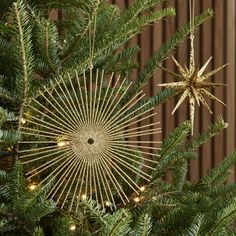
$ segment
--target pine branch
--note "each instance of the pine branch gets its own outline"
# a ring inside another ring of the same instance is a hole
[[[101,2],[101,0],[96,0],[96,1],[93,5],[92,9],[93,9],[91,16],[87,16],[88,20],[86,25],[84,25],[84,28],[82,32],[78,34],[77,32],[76,35],[70,44],[67,48],[65,52],[63,53],[61,57],[62,59],[62,63],[63,63],[69,59],[72,55],[74,55],[73,51],[76,47],[80,41],[85,35],[93,26],[94,23],[95,25],[95,17],[97,16],[97,12],[100,6]],[[72,30],[76,32],[76,28]],[[81,29],[81,26],[80,27]]]
[[[228,227],[228,225],[234,221],[235,221],[236,213],[236,199],[234,199],[234,201],[228,206],[222,210],[218,213],[218,219],[216,223],[213,227],[212,230],[205,236],[217,236],[219,235],[221,230]]]
[[[16,131],[6,130],[1,130],[0,128],[0,144],[4,142],[5,143],[15,143],[19,141],[21,137],[21,136],[20,132]]]
[[[202,224],[204,219],[203,215],[197,215],[195,218],[187,231],[183,236],[200,236],[202,235],[200,231],[201,227]]]
[[[94,53],[92,58],[86,54],[84,60],[80,61],[75,60],[69,71],[76,69],[76,70],[80,71],[85,68],[88,68],[90,62],[93,61],[94,66],[102,61],[110,55],[127,42],[131,38],[140,32],[142,28],[154,22],[158,21],[167,16],[171,16],[175,14],[174,8],[167,8],[161,10],[139,18],[131,25],[120,25],[115,22],[112,26],[112,30],[106,33],[104,33],[102,38],[97,40],[95,47]],[[69,72],[67,70],[62,73]],[[77,65],[79,62],[79,66]]]
[[[173,187],[177,190],[181,191],[186,181],[186,179],[188,172],[188,163],[186,159],[181,159],[179,160],[178,160],[175,166],[172,171],[173,183]]]
[[[147,103],[143,108],[138,111],[138,114],[148,110],[157,106],[165,102],[175,94],[175,90],[171,88],[167,88],[158,93],[154,96],[149,98],[144,99],[135,106],[134,107],[131,111],[132,111],[145,104],[146,103]]]
[[[187,122],[184,122],[178,127],[171,132],[163,142],[162,145],[161,149],[159,152],[158,163],[155,170],[153,174],[152,182],[151,184],[155,183],[156,180],[164,174],[167,169],[171,168],[172,165],[182,159],[186,159],[186,153],[178,150],[178,148],[182,145],[189,133],[191,129],[191,125],[189,121],[185,121]]]
[[[195,150],[203,144],[209,140],[213,137],[217,135],[223,131],[224,129],[228,127],[228,124],[224,122],[225,121],[221,118],[223,117],[219,117],[215,123],[210,125],[206,131],[205,131],[201,134],[189,142],[187,149],[190,151]]]
[[[191,127],[191,125],[189,121],[185,121],[187,122],[184,122],[178,127],[171,132],[163,142],[162,145],[161,151],[159,152],[160,156],[160,160],[171,153],[171,152],[175,152],[178,147],[184,142],[190,131]]]
[[[12,29],[13,42],[13,46],[15,46],[15,53],[14,53],[16,60],[15,66],[16,74],[16,81],[19,81],[19,85],[16,86],[16,89],[20,96],[19,117],[17,127],[17,132],[19,132],[21,127],[21,120],[23,113],[24,106],[30,89],[29,85],[33,78],[33,66],[34,60],[32,50],[31,33],[32,33],[26,8],[22,0],[13,3],[12,9],[12,13],[14,17],[14,22],[13,20],[11,31]],[[15,160],[18,160],[18,155],[19,143],[14,147],[16,155],[15,156]]]
[[[150,235],[151,228],[152,228],[151,218],[148,214],[144,214],[140,216],[135,224],[134,228],[129,234],[129,236],[146,236]]]
[[[59,42],[59,37],[57,29],[55,23],[50,20],[47,20],[43,18],[42,18],[37,17],[37,24],[35,28],[36,34],[36,40],[38,53],[38,57],[46,63],[49,68],[49,70],[55,74],[56,74],[59,67],[59,48],[58,50]]]
[[[9,196],[12,200],[13,202],[19,199],[21,199],[24,194],[26,190],[25,183],[25,181],[23,173],[23,168],[21,164],[17,162],[16,162],[11,173],[10,173],[8,177],[9,191]]]
[[[44,233],[42,228],[40,227],[35,227],[34,231],[32,236],[44,236]]]
[[[122,12],[121,17],[122,20],[120,21],[127,25],[131,24],[135,21],[136,21],[140,14],[148,10],[150,10],[150,8],[152,8],[161,3],[166,1],[168,0],[148,0],[150,1],[144,0],[136,0],[130,7]]]
[[[236,163],[236,150],[228,156],[216,167],[215,166],[212,170],[211,169],[207,175],[201,178],[201,182],[205,184],[212,185],[217,185],[225,181],[227,179],[222,179],[222,175],[225,175],[223,176],[227,177],[229,173],[230,167]]]
[[[33,76],[32,69],[33,59],[31,50],[32,46],[31,39],[31,29],[29,25],[29,22],[27,13],[26,8],[22,1],[20,1],[13,3],[13,5],[12,10],[14,14],[15,20],[13,27],[12,26],[13,35],[15,35],[16,39],[14,43],[16,47],[16,54],[17,60],[19,64],[16,66],[20,66],[17,69],[18,75],[23,84],[21,94],[22,98],[22,102],[27,97],[29,89],[29,83],[31,79],[32,81]]]
[[[12,105],[14,104],[15,105],[18,103],[16,98],[11,95],[11,93],[4,88],[0,86],[0,99],[4,101],[4,103],[8,103]]]
[[[107,215],[104,217],[106,221],[106,225],[101,228],[101,235],[117,236],[126,235],[128,234],[130,230],[130,226],[129,225],[131,222],[131,215],[128,211],[124,209],[121,209],[109,215]]]
[[[127,75],[129,72],[129,70],[135,68],[133,67],[137,67],[137,63],[133,62],[135,56],[137,56],[140,50],[141,49],[137,46],[134,47],[125,49],[119,53],[118,53],[115,55],[110,56],[110,57],[108,60],[108,61],[105,66],[105,70],[107,73],[115,71],[124,71],[124,77],[127,77]],[[122,74],[121,75],[122,77]]]
[[[70,230],[71,225],[74,225],[74,223],[71,217],[69,216],[65,216],[63,217],[59,217],[53,222],[52,229],[53,236],[68,236],[75,235],[81,235],[74,232],[75,234],[73,234]]]
[[[104,219],[105,214],[105,210],[101,208],[101,206],[93,200],[91,199],[85,199],[87,200],[83,200],[80,204],[80,206],[85,208],[86,212],[89,213],[89,216],[96,219],[96,221],[97,221],[102,224],[106,224],[106,221]]]

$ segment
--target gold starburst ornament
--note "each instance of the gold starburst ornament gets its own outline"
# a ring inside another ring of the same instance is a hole
[[[25,165],[28,179],[43,186],[53,179],[53,186],[48,195],[49,199],[55,199],[58,205],[64,208],[77,211],[80,199],[92,198],[98,201],[104,207],[115,208],[117,199],[124,203],[131,201],[124,189],[124,185],[138,196],[142,190],[136,182],[134,176],[139,175],[145,182],[151,179],[150,171],[156,169],[152,166],[157,163],[155,159],[160,141],[149,141],[144,138],[154,134],[160,133],[159,122],[146,124],[141,126],[140,122],[147,121],[157,114],[147,107],[150,102],[142,103],[143,96],[142,91],[134,95],[128,102],[125,98],[132,85],[129,81],[113,75],[106,77],[103,72],[96,71],[94,74],[91,68],[89,73],[81,76],[76,73],[75,76],[58,79],[53,82],[50,90],[46,88],[40,94],[39,98],[35,99],[29,104],[24,118],[26,122],[21,129],[23,136],[20,147],[20,158]]]
[[[175,64],[178,70],[178,74],[170,70],[160,67],[165,71],[171,75],[176,78],[177,82],[158,84],[158,86],[170,88],[176,88],[176,95],[180,95],[180,98],[173,111],[172,114],[177,110],[184,100],[188,100],[190,108],[190,119],[192,127],[192,134],[193,136],[194,122],[195,106],[202,104],[212,113],[212,112],[206,101],[204,97],[207,97],[216,101],[224,105],[224,103],[210,92],[207,89],[226,85],[223,83],[214,83],[207,80],[216,73],[223,69],[226,65],[221,66],[216,69],[205,74],[204,73],[206,69],[212,58],[212,57],[200,68],[196,66],[194,52],[194,36],[193,31],[194,33],[193,21],[194,9],[195,1],[189,0],[190,12],[190,21],[192,25],[190,25],[191,33],[190,37],[191,43],[191,49],[190,54],[189,67],[184,66],[184,67],[180,65],[174,57],[172,57]]]

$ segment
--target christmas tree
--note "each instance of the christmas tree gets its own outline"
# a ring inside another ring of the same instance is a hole
[[[194,132],[194,120],[195,106],[202,104],[209,108],[205,100],[205,96],[217,101],[222,102],[209,92],[208,88],[225,85],[206,80],[225,66],[217,68],[208,73],[204,73],[209,60],[200,69],[195,65],[194,54],[194,32],[204,22],[213,16],[213,10],[207,10],[194,18],[194,0],[190,2],[190,21],[184,25],[154,53],[135,78],[133,70],[139,68],[135,60],[140,50],[138,45],[130,46],[129,41],[147,26],[164,19],[175,16],[175,9],[171,7],[156,8],[166,0],[137,0],[124,10],[104,0],[52,0],[42,1],[30,0],[8,1],[2,0],[0,8],[0,145],[1,180],[0,195],[0,229],[1,235],[32,235],[36,236],[51,235],[118,235],[174,235],[236,235],[234,224],[236,213],[236,184],[227,182],[231,167],[236,163],[236,153],[233,152],[201,179],[193,183],[188,180],[188,164],[191,159],[196,158],[196,149],[228,127],[222,118],[209,125],[208,129],[197,136]],[[180,95],[175,111],[184,100],[188,100],[190,107],[190,121],[185,121],[169,133],[165,140],[147,139],[151,135],[159,136],[161,124],[148,121],[157,114],[153,110],[175,95]],[[162,66],[165,59],[190,35],[191,45],[189,66],[184,67],[174,59],[178,71],[174,72]],[[173,77],[172,83],[158,85],[167,87],[152,97],[144,97],[142,89],[150,80],[157,69],[165,71]],[[173,178],[170,182],[165,179],[166,172]],[[57,13],[56,19],[51,15]]]

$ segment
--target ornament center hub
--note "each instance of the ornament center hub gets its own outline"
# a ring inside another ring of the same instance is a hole
[[[109,140],[111,140],[111,138],[109,134],[104,130],[104,128],[97,125],[86,125],[75,133],[74,132],[73,143],[73,148],[79,155],[83,156],[83,159],[90,164],[99,160],[99,157],[101,153],[102,153],[108,148],[109,144]]]
[[[94,139],[90,138],[87,140],[88,144],[92,145],[93,143],[94,145]]]

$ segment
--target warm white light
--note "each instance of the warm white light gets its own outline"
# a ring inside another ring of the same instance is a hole
[[[111,204],[109,201],[106,201],[105,204],[108,208]]]
[[[21,124],[24,124],[22,125],[26,124],[26,119],[22,118],[20,120]]]
[[[76,226],[75,225],[71,225],[70,227],[70,231],[75,231],[76,230]]]
[[[82,200],[86,200],[87,197],[84,193],[81,197]]]
[[[141,198],[138,197],[134,198],[134,202],[138,203],[139,201],[140,203],[140,199]]]
[[[140,187],[140,191],[143,192],[145,191],[145,186],[141,186],[143,187]]]
[[[30,186],[29,184],[29,189],[32,191],[36,189],[37,186],[35,184],[31,184]]]
[[[57,144],[58,147],[62,147],[68,145],[70,143],[66,141],[59,141]]]

